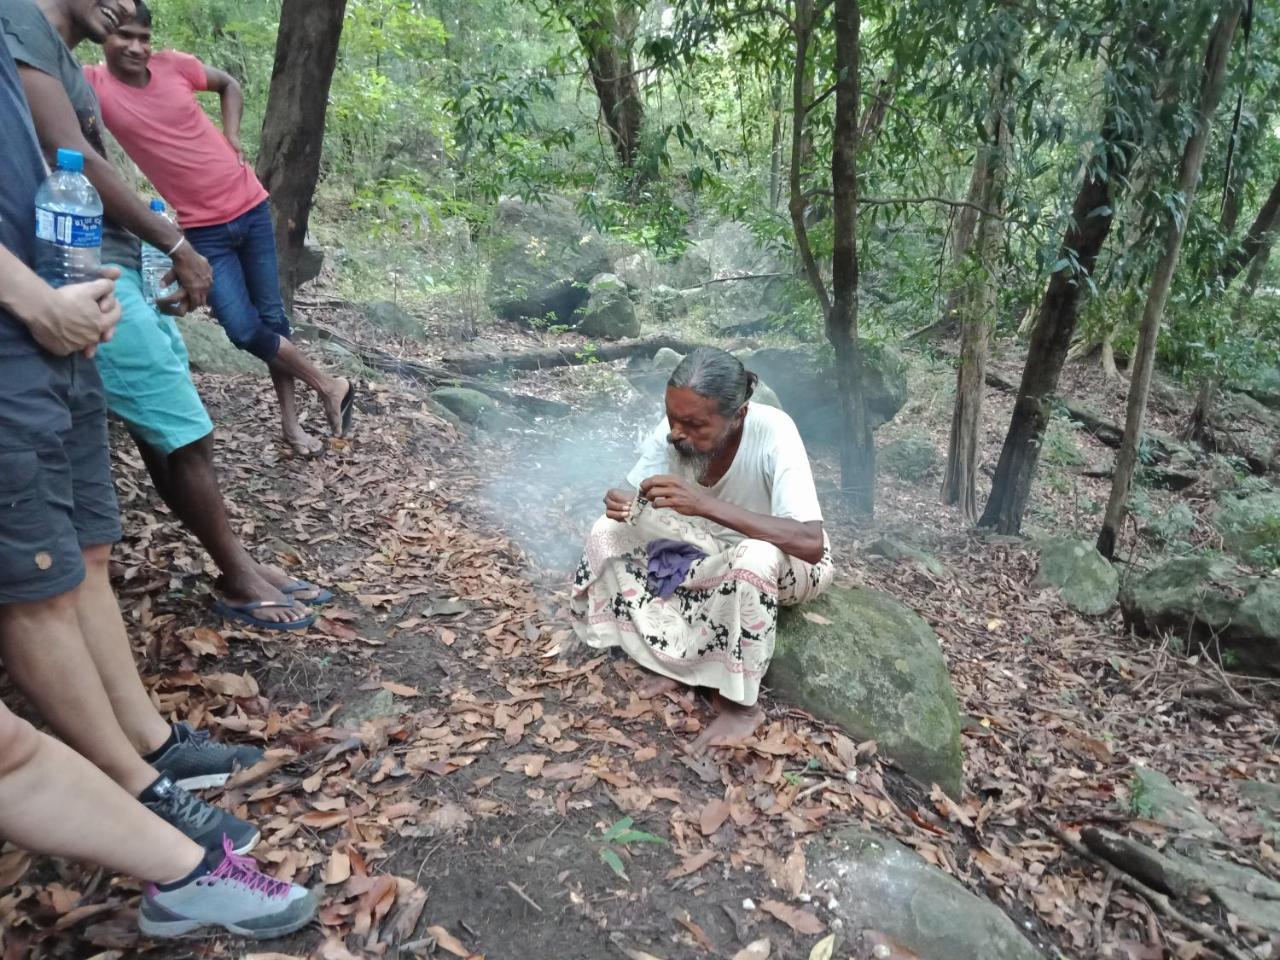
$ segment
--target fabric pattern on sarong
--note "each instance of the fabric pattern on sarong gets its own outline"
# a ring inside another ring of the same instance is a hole
[[[834,573],[828,541],[819,564],[806,563],[763,541],[748,539],[733,544],[716,537],[709,522],[646,506],[634,523],[621,523],[602,517],[593,527],[572,588],[571,601],[578,637],[597,650],[619,646],[642,667],[686,684],[710,687],[730,701],[749,706],[758,700],[759,688],[774,651],[779,607],[814,599],[829,587]],[[658,597],[649,589],[647,543],[664,538],[685,541],[708,554],[692,564],[683,584],[668,599]]]

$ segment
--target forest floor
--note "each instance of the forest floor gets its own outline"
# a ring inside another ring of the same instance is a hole
[[[746,945],[767,938],[776,958],[805,958],[829,930],[840,935],[835,957],[862,956],[855,931],[838,930],[823,896],[808,885],[806,848],[842,825],[863,822],[892,835],[1006,910],[1051,957],[1217,957],[1197,933],[1173,923],[1066,848],[1051,831],[1132,820],[1128,786],[1134,764],[1156,767],[1193,795],[1249,861],[1277,875],[1280,863],[1234,786],[1239,779],[1275,779],[1279,757],[1274,688],[1230,679],[1206,662],[1127,635],[1118,617],[1083,618],[1034,584],[1038,556],[1030,541],[977,534],[938,500],[936,471],[916,483],[883,476],[874,525],[851,518],[826,496],[840,582],[884,589],[926,619],[940,637],[963,713],[966,793],[959,803],[914,784],[874,750],[769,697],[766,724],[748,743],[688,762],[678,748],[707,721],[706,704],[685,693],[641,701],[629,662],[575,648],[563,602],[569,569],[610,470],[660,409],[613,403],[604,371],[583,369],[522,376],[521,388],[597,405],[588,417],[507,436],[465,434],[437,417],[422,385],[389,376],[366,385],[355,435],[314,462],[291,458],[276,441],[274,405],[266,379],[204,375],[199,384],[217,424],[219,467],[240,528],[257,551],[338,594],[313,629],[299,637],[234,630],[208,614],[209,564],[156,498],[123,436],[115,436],[126,540],[117,554],[117,585],[147,678],[163,710],[269,749],[267,762],[238,778],[217,799],[263,827],[258,854],[276,875],[323,889],[318,924],[287,943],[255,947],[218,937],[176,945],[150,945],[135,936],[136,884],[71,865],[0,852],[4,958],[49,957],[443,957],[670,960],[743,956]],[[1029,517],[1037,527],[1093,537],[1107,481],[1080,478],[1078,468],[1041,477]],[[878,439],[923,433],[945,450],[952,375],[922,359],[914,362],[909,405]],[[942,575],[864,555],[863,546],[886,531],[928,550],[948,568]],[[1117,392],[1089,370],[1072,370],[1066,392],[1114,411]],[[990,393],[983,464],[993,465],[1012,400]],[[1259,940],[1208,904],[1195,915],[1241,945]],[[1148,493],[1157,513],[1178,497],[1202,514],[1211,504],[1191,494]],[[369,344],[433,362],[423,347],[379,336]],[[322,319],[358,340],[372,336],[336,309]],[[1076,432],[1083,459],[1105,465],[1111,452]],[[834,489],[835,464],[816,451],[819,486]],[[1012,349],[995,366],[1016,381],[1019,359]],[[1187,410],[1155,410],[1156,424],[1172,426]],[[658,842],[628,841],[623,818]]]

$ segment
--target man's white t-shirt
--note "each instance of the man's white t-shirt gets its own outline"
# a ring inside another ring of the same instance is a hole
[[[809,459],[796,425],[789,415],[774,407],[753,402],[748,405],[740,446],[730,467],[717,484],[704,488],[721,500],[754,513],[806,522],[823,520]],[[669,426],[665,417],[642,442],[639,461],[627,476],[627,482],[637,489],[645,479],[660,474],[670,474],[697,483],[693,468],[683,463],[667,440]],[[726,529],[726,536],[733,541],[744,539],[742,534]]]

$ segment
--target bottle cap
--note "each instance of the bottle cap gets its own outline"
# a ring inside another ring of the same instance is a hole
[[[150,209],[155,212],[160,213],[164,213],[166,210],[166,205],[164,201],[160,199],[152,199],[150,202]]]
[[[57,165],[60,170],[79,173],[84,171],[84,159],[83,154],[77,151],[68,149],[58,149],[57,154]]]

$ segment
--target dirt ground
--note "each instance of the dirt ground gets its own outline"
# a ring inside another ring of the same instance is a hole
[[[1033,584],[1038,561],[1029,541],[977,534],[937,500],[937,471],[916,483],[883,476],[874,525],[846,516],[834,498],[824,497],[841,582],[882,588],[919,613],[938,632],[965,716],[966,796],[958,803],[911,781],[876,752],[770,697],[766,725],[746,744],[691,762],[678,750],[708,719],[707,705],[687,692],[641,701],[629,662],[574,648],[562,588],[603,475],[640,414],[599,414],[587,422],[617,442],[596,461],[574,453],[561,473],[533,457],[539,428],[525,436],[469,435],[438,418],[420,386],[392,376],[366,386],[356,435],[314,462],[291,458],[275,438],[269,384],[246,377],[199,377],[218,430],[219,465],[241,529],[257,553],[334,589],[338,599],[304,636],[233,630],[208,613],[210,571],[203,556],[158,503],[124,437],[115,436],[126,538],[116,564],[121,599],[157,702],[175,715],[271,748],[267,759],[218,798],[264,827],[258,855],[276,875],[320,888],[325,903],[316,925],[286,943],[252,947],[224,937],[157,947],[132,934],[137,887],[75,866],[0,852],[0,905],[5,960],[27,957],[469,957],[561,960],[732,957],[754,940],[769,939],[775,957],[806,957],[828,931],[839,935],[835,957],[863,956],[857,931],[842,930],[807,883],[808,847],[844,824],[874,824],[1006,910],[1051,957],[1217,957],[1203,938],[1161,916],[1066,849],[1050,830],[1129,820],[1128,785],[1132,764],[1155,766],[1183,786],[1239,845],[1238,856],[1276,875],[1280,865],[1234,785],[1241,778],[1275,780],[1278,762],[1274,686],[1229,680],[1204,661],[1126,634],[1117,616],[1082,618]],[[1099,521],[1085,502],[1106,503],[1106,481],[1068,476],[1038,483],[1029,523],[1092,537]],[[945,451],[950,373],[914,361],[909,406],[877,439],[923,434]],[[865,544],[885,531],[910,539],[948,566],[945,575],[864,555]],[[600,384],[562,373],[536,375],[522,387],[587,403]],[[994,465],[1012,399],[990,393],[983,465]],[[1081,368],[1064,385],[1114,412],[1116,390]],[[1156,510],[1181,495],[1202,516],[1212,501],[1194,488],[1185,495],[1150,491]],[[835,467],[827,453],[815,451],[820,487],[835,489]],[[1232,919],[1206,903],[1196,918],[1229,932]],[[1110,452],[1079,433],[1085,461],[1105,463]],[[1151,548],[1134,539],[1121,554],[1149,561]],[[1179,411],[1154,410],[1157,425],[1174,424]],[[995,362],[1017,379],[1013,351]],[[1241,929],[1237,943],[1265,939]]]

